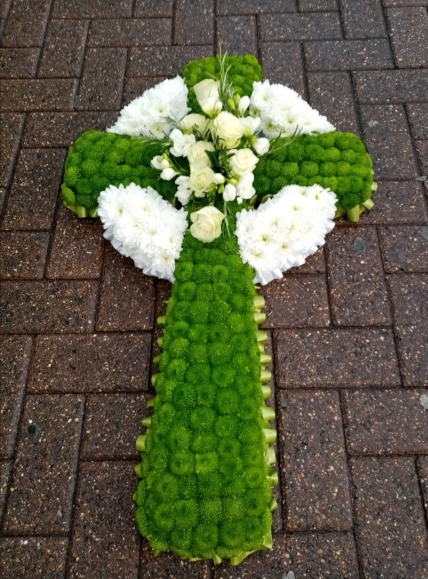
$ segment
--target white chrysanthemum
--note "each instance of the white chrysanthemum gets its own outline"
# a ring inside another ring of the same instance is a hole
[[[132,183],[125,188],[122,184],[118,187],[110,186],[100,194],[98,212],[105,229],[104,236],[109,239],[117,251],[124,255],[133,259],[136,266],[142,269],[146,274],[173,281],[175,264],[180,254],[184,235],[187,228],[187,213],[182,209],[178,210],[174,208],[166,201],[151,187],[144,189]]]
[[[336,209],[336,195],[329,190],[317,185],[309,187],[301,187],[297,185],[291,185],[284,188],[256,210],[244,210],[237,214],[237,226],[236,231],[242,259],[256,270],[255,283],[265,284],[272,280],[281,278],[283,272],[293,267],[302,265],[307,257],[324,244],[325,236],[334,226],[333,220]]]
[[[261,128],[264,134],[270,139],[280,136],[291,136],[295,134],[308,134],[328,132],[335,130],[334,126],[327,121],[326,117],[322,116],[305,101],[294,90],[279,84],[271,84],[267,79],[263,82],[254,82],[252,94],[250,100],[250,108],[251,114],[260,116],[261,122]]]
[[[120,115],[116,123],[106,131],[133,136],[143,135],[160,139],[169,134],[174,127],[168,120],[173,119],[178,123],[190,110],[187,105],[187,95],[188,91],[183,79],[178,76],[173,79],[167,79],[146,91],[139,97],[135,99],[121,110]]]

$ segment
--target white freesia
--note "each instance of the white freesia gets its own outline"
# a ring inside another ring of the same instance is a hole
[[[197,239],[203,242],[208,243],[219,237],[221,234],[221,224],[225,216],[219,210],[212,206],[207,206],[196,212],[190,214],[190,218],[192,222],[190,229],[191,234]]]
[[[197,168],[210,167],[211,165],[211,161],[205,151],[214,151],[215,149],[213,142],[203,141],[200,140],[190,147],[188,155],[188,159],[191,166],[191,168]]]
[[[174,129],[169,135],[172,141],[173,141],[173,145],[170,149],[171,154],[177,157],[188,156],[190,148],[195,144],[196,140],[195,136],[192,134],[184,134],[178,129]]]
[[[255,190],[252,185],[254,180],[254,175],[251,173],[241,176],[236,186],[236,193],[239,198],[244,199],[250,199],[255,195]]]
[[[230,202],[228,201],[233,201],[236,197],[236,187],[229,183],[224,187],[223,197],[225,201]]]
[[[178,174],[174,169],[170,168],[167,168],[163,169],[160,175],[160,177],[161,179],[169,181],[173,179]]]
[[[159,170],[162,170],[161,162],[163,161],[163,156],[156,156],[151,160],[151,164],[155,169]]]
[[[179,200],[182,205],[186,205],[190,199],[193,192],[189,186],[189,177],[185,176],[180,176],[174,181],[177,185],[177,190],[174,196]]]
[[[233,174],[239,176],[245,175],[249,173],[252,173],[259,159],[251,150],[252,149],[245,148],[234,151],[234,155],[230,159],[230,163]]]
[[[261,121],[259,117],[255,117],[249,116],[240,119],[241,122],[244,126],[244,134],[249,137],[255,133],[258,129],[260,127]]]
[[[181,120],[179,124],[181,129],[191,132],[196,129],[199,133],[203,134],[207,127],[209,120],[203,115],[195,113],[192,113],[187,115]]]
[[[214,181],[214,171],[209,167],[203,167],[203,168],[194,170],[194,172],[191,168],[191,171],[188,183],[190,188],[194,191],[196,196],[206,196],[202,194],[204,194],[212,185]]]
[[[238,105],[238,112],[242,115],[248,108],[250,104],[250,99],[248,96],[244,96],[240,98]]]
[[[261,156],[265,154],[269,151],[270,145],[269,140],[265,138],[259,138],[253,143],[253,147],[256,152],[259,156]]]
[[[227,149],[231,149],[236,147],[244,133],[244,126],[240,120],[232,114],[224,111],[219,114],[214,120],[212,124],[212,130],[217,137],[223,142]]]

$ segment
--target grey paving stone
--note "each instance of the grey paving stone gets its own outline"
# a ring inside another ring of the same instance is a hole
[[[89,24],[87,21],[74,20],[63,20],[51,20],[48,27],[43,51],[38,76],[42,78],[54,78],[58,76],[65,77],[79,77],[81,73],[86,40]]]
[[[427,175],[428,173],[428,141],[415,141],[415,144],[422,173],[422,174]]]
[[[222,52],[232,55],[252,54],[257,57],[257,28],[255,16],[231,16],[227,17],[217,17],[217,43],[219,47],[221,42]]]
[[[175,11],[174,44],[183,45],[205,45],[212,45],[214,42],[214,4],[213,0],[199,0],[196,2],[193,0],[176,0],[174,7]]]
[[[217,0],[217,15],[250,14],[278,13],[289,12],[296,12],[296,0],[236,0],[232,2],[229,0]]]
[[[0,78],[31,78],[35,76],[40,52],[40,48],[0,48]]]
[[[49,233],[45,232],[0,232],[0,279],[39,279],[43,278],[49,240]]]
[[[56,18],[111,18],[130,17],[132,13],[133,0],[93,0],[89,3],[85,0],[74,0],[71,2],[68,0],[54,0],[52,16]]]
[[[333,40],[342,38],[342,33],[339,16],[336,12],[330,12],[326,13],[304,13],[292,15],[268,14],[260,16],[258,20],[261,37],[261,41],[288,41],[317,40],[326,39]]]
[[[29,579],[29,577],[40,577],[52,579],[64,579],[65,577],[68,546],[68,539],[61,537],[34,537],[28,536],[19,538],[5,537],[0,539],[0,571],[2,579]]]
[[[134,0],[134,10],[133,17],[164,17],[173,16],[173,8],[174,0]]]
[[[304,43],[304,48],[308,71],[350,70],[369,69],[385,69],[394,67],[389,42],[385,39],[370,39],[368,40],[330,40],[307,42]]]
[[[378,185],[378,189],[374,194],[372,198],[375,204],[369,212],[365,212],[361,217],[362,223],[373,224],[426,224],[428,220],[427,208],[425,203],[423,185],[414,180],[394,181],[377,181]]]
[[[261,43],[261,63],[263,67],[264,78],[271,80],[271,82],[275,82],[283,84],[293,89],[305,98],[304,74],[302,49],[300,43],[296,42],[289,42],[279,43],[275,42],[273,43]]]
[[[427,9],[421,6],[413,8],[391,8],[386,11],[389,23],[393,51],[396,63],[399,68],[428,68],[428,14]]]
[[[300,12],[307,12],[328,11],[332,11],[340,9],[338,5],[338,0],[298,0],[298,6]]]
[[[421,69],[419,70],[403,70],[357,71],[353,73],[356,89],[357,96],[360,103],[375,104],[394,104],[403,103],[422,102],[426,101],[426,95],[428,92],[428,71]]]
[[[415,139],[428,139],[428,103],[424,103],[418,104],[408,104],[406,108],[408,113],[412,134]]]
[[[184,65],[190,60],[199,59],[208,56],[212,56],[214,52],[213,46],[207,45],[205,46],[189,46],[153,47],[131,48],[129,52],[126,74],[127,77],[162,76],[174,76],[180,73]]]
[[[168,45],[171,43],[172,25],[172,20],[168,18],[141,18],[143,19],[92,20],[89,29],[88,46],[93,47],[122,47],[150,45]]]
[[[345,32],[346,39],[371,38],[379,38],[383,37],[387,38],[387,33],[382,9],[381,0],[360,0],[356,2],[352,0],[342,0],[341,5],[342,9],[341,11],[344,22]]]
[[[385,270],[389,273],[409,272],[428,272],[428,225],[420,226],[395,226],[383,227],[379,229]]]
[[[20,112],[39,111],[72,110],[77,84],[76,80],[56,78],[57,79],[13,79],[2,82],[2,91],[0,94],[0,111],[9,112]]]
[[[4,46],[15,46],[19,47],[28,46],[41,46],[42,44],[51,4],[51,0],[14,0],[9,11],[2,42]]]
[[[7,492],[9,484],[10,471],[12,466],[12,461],[8,461],[2,460],[0,463],[0,525],[2,522],[4,505],[7,497]],[[1,560],[0,563],[1,566]]]
[[[7,114],[0,114],[0,185],[7,186],[10,180],[18,149],[24,124],[24,115],[17,113]]]

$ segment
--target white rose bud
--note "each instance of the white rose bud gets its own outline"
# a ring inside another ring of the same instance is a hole
[[[213,182],[218,185],[218,184],[222,184],[225,182],[225,178],[221,173],[217,173],[213,175],[215,176],[214,177]]]
[[[163,169],[160,175],[161,179],[169,181],[173,179],[178,173],[171,168],[167,168]]]
[[[203,167],[205,168],[197,169],[194,172],[191,167],[191,172],[188,183],[189,187],[194,191],[196,196],[202,196],[197,194],[199,194],[207,191],[213,183],[214,174],[213,170],[209,167]]]
[[[250,149],[246,148],[237,150],[233,156],[230,160],[231,169],[233,174],[240,176],[252,173],[259,159]]]
[[[242,176],[239,180],[236,186],[236,190],[237,196],[243,199],[251,199],[255,193],[255,189],[252,185],[254,179],[254,175],[250,173]]]
[[[204,80],[194,85],[193,89],[198,102],[202,109],[207,115],[214,111],[219,98],[219,91],[220,81],[216,81],[212,79],[204,79]]]
[[[221,234],[221,224],[224,218],[224,214],[214,207],[212,206],[207,206],[196,212],[190,214],[190,218],[192,222],[190,229],[191,234],[197,239],[203,242],[208,243],[219,237]]]
[[[250,99],[248,96],[244,96],[240,98],[238,106],[238,110],[240,114],[243,114],[248,108],[250,104]]]
[[[151,164],[155,169],[160,170],[164,169],[163,168],[161,165],[162,160],[163,162],[163,157],[161,156],[156,156],[151,160]]]
[[[225,201],[233,201],[236,197],[236,187],[230,183],[226,185],[223,193],[223,197]]]
[[[202,141],[198,141],[190,147],[188,155],[189,162],[192,168],[197,168],[210,167],[211,163],[207,154],[206,155],[206,151],[214,151],[215,149],[213,142]]]
[[[244,132],[244,127],[240,120],[232,114],[228,112],[222,112],[213,120],[212,129],[219,139],[223,141],[227,149],[231,149],[237,146]]]
[[[161,170],[162,169],[167,169],[171,167],[170,162],[166,159],[164,157],[160,163]]]
[[[266,138],[258,138],[253,145],[253,147],[258,155],[262,156],[262,155],[266,154],[269,150],[270,144],[268,139]]]
[[[194,113],[190,113],[192,114],[187,115],[180,121],[179,125],[183,130],[191,132],[195,129],[203,134],[207,127],[208,123],[208,119],[204,116],[200,114]]]

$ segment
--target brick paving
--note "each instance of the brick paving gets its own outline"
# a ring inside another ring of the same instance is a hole
[[[424,0],[87,0],[3,0],[0,4],[0,28],[4,36],[0,52],[0,343],[1,417],[0,436],[0,576],[5,579],[172,579],[282,579],[292,570],[296,579],[428,579],[428,190],[415,178],[428,172],[428,2]],[[99,222],[80,221],[60,206],[58,195],[66,149],[82,130],[110,126],[122,106],[162,79],[176,75],[187,60],[212,55],[220,42],[229,53],[253,52],[262,62],[266,78],[292,86],[341,129],[360,133],[372,155],[379,187],[374,208],[355,225],[340,219],[326,246],[304,264],[266,287],[268,346],[274,357],[272,382],[279,434],[276,450],[280,484],[275,491],[280,507],[274,517],[274,547],[272,552],[253,554],[237,568],[200,562],[184,563],[167,554],[156,558],[135,531],[131,496],[135,485],[133,444],[149,395],[150,356],[157,352],[155,320],[169,294],[170,285],[145,276],[103,240]]]

